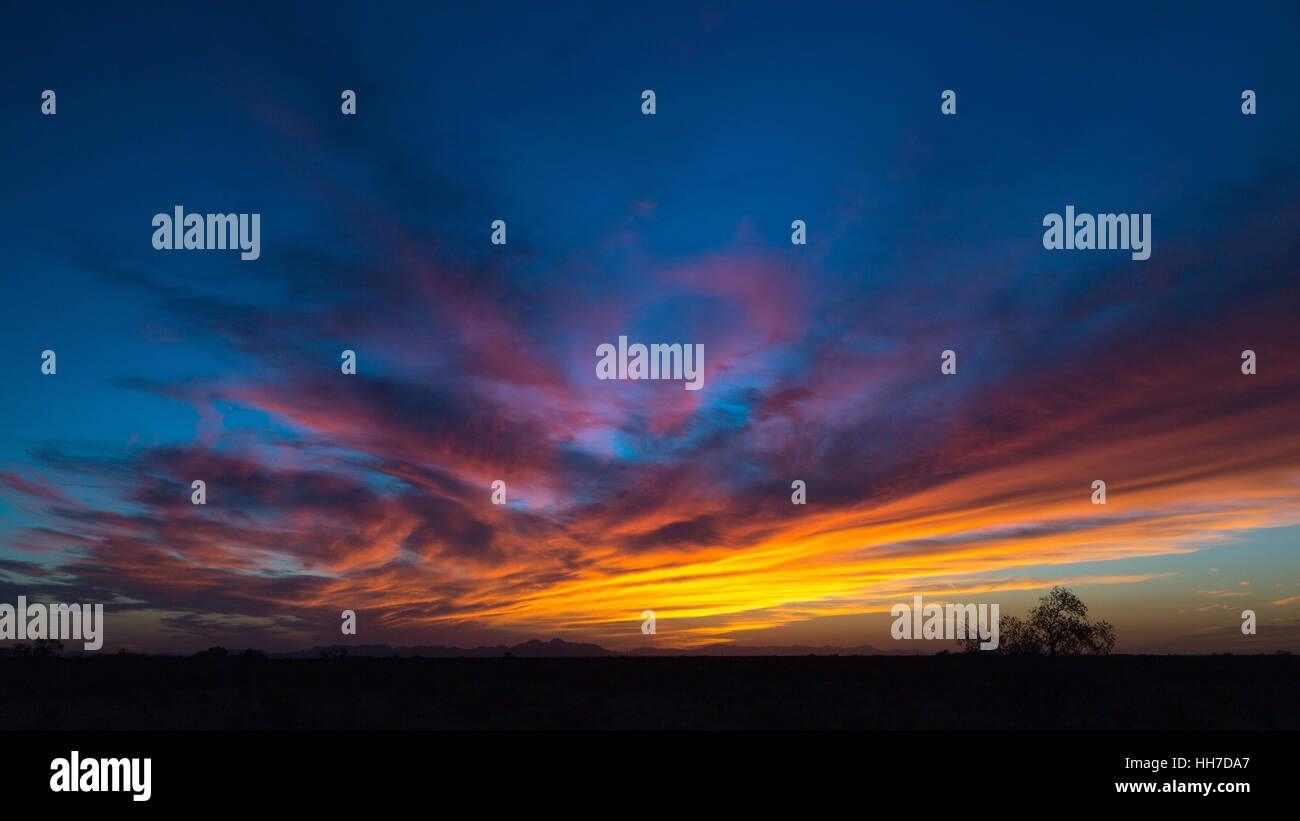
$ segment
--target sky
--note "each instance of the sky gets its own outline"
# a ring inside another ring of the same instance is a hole
[[[3,257],[0,280],[0,599],[105,603],[105,648],[185,653],[213,645],[289,650],[336,642],[471,645],[558,638],[624,649],[730,644],[900,647],[890,638],[891,606],[910,601],[998,603],[1003,615],[1023,615],[1052,585],[1066,584],[1117,631],[1117,652],[1248,653],[1300,648],[1300,344],[1297,6],[1180,5],[1176,16],[1124,3],[1089,3],[1070,12],[989,4],[654,3],[142,5],[80,9],[55,3],[11,9],[0,65]],[[181,205],[187,212],[260,214],[261,257],[216,250],[155,250],[152,218]],[[1077,212],[1152,214],[1152,255],[1043,248],[1043,217]],[[598,346],[630,342],[704,345],[704,384],[597,379]],[[357,613],[357,636],[341,636],[341,611]],[[1242,635],[1244,609],[1257,612],[1258,634]],[[940,113],[943,90],[956,91],[956,115]],[[341,113],[342,90],[356,91],[356,115]],[[56,114],[41,114],[42,90],[56,91]],[[1257,114],[1241,113],[1243,89],[1256,92]],[[807,224],[807,244],[791,243],[792,220]],[[191,504],[192,481],[206,482],[206,505]],[[956,352],[957,373],[940,373],[942,351]],[[42,374],[42,351],[56,351],[57,373]],[[341,372],[342,351],[356,352],[356,374]],[[496,219],[508,225],[505,245],[490,242]],[[1245,349],[1256,352],[1257,373],[1241,373]],[[1093,504],[1093,481],[1106,482],[1106,505]],[[792,503],[793,481],[806,483],[806,505]]]

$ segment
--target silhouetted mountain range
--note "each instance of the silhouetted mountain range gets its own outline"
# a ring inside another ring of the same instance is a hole
[[[688,649],[648,647],[624,651],[612,651],[595,644],[568,642],[557,638],[546,642],[535,639],[515,645],[480,646],[470,649],[442,646],[394,646],[383,644],[317,646],[309,650],[269,654],[276,658],[316,658],[329,655],[345,655],[355,657],[493,658],[507,656],[533,658],[642,656],[806,656],[921,655],[915,650],[882,651],[869,645],[850,647],[818,646],[744,646],[722,643]]]

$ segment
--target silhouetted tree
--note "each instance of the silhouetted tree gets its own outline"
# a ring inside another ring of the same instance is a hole
[[[1068,588],[1056,585],[1024,619],[1011,616],[999,618],[999,646],[995,652],[1002,654],[1076,655],[1081,654],[1107,655],[1115,645],[1115,629],[1106,621],[1088,621],[1087,606]],[[967,652],[979,652],[980,638],[959,641]]]

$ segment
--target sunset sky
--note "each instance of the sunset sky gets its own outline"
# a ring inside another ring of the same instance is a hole
[[[1117,652],[1300,651],[1300,57],[1294,4],[1221,13],[1193,4],[1174,18],[1121,3],[1033,11],[737,3],[390,5],[337,15],[306,5],[145,6],[15,18],[0,77],[4,260],[0,270],[0,598],[106,603],[106,650],[190,651],[214,645],[288,650],[338,642],[473,645],[560,637],[620,649],[711,644],[872,646],[890,652],[889,607],[898,602],[999,602],[1003,615],[1021,615],[1053,584],[1067,584],[1117,630]],[[242,262],[235,251],[154,251],[151,218],[180,204],[188,211],[261,213],[261,259]],[[1153,253],[1044,251],[1042,217],[1070,204],[1081,212],[1152,213]],[[629,341],[704,344],[705,386],[596,379],[597,346]],[[339,636],[343,609],[358,612],[358,636]],[[341,90],[357,90],[357,116],[340,114]],[[957,91],[957,116],[939,114],[942,90]],[[57,91],[57,115],[40,115],[41,90]],[[1245,608],[1259,614],[1258,636],[1240,634]],[[507,221],[508,245],[489,244],[494,219]],[[1258,93],[1258,115],[1240,113],[1242,89]],[[807,221],[808,245],[790,244],[793,219]],[[942,350],[957,351],[958,374],[940,374]],[[357,352],[358,375],[340,373],[342,350]],[[57,351],[57,375],[40,373],[42,350]],[[207,482],[207,505],[190,504],[192,480]],[[641,115],[641,90],[657,92],[657,114]],[[1257,352],[1258,374],[1241,374],[1242,350]],[[807,505],[791,504],[791,481],[807,482]],[[490,504],[495,479],[506,481],[508,505]],[[641,634],[641,611],[656,611],[657,634]],[[1090,503],[1096,479],[1107,482],[1107,505]]]

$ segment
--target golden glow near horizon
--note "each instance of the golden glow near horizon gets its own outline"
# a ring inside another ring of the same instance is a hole
[[[770,531],[745,548],[701,545],[697,550],[622,554],[592,542],[585,553],[591,563],[578,574],[546,584],[529,584],[539,562],[525,559],[473,577],[475,583],[456,599],[457,612],[435,617],[405,616],[388,623],[472,622],[499,627],[627,644],[642,610],[654,609],[660,624],[673,622],[673,645],[692,646],[820,616],[887,612],[890,605],[920,591],[952,598],[1043,587],[1043,578],[1017,578],[1025,569],[1184,553],[1232,538],[1235,532],[1300,523],[1300,486],[1293,471],[1222,448],[1222,464],[1200,462],[1197,471],[1179,463],[1178,450],[1130,443],[1126,454],[1099,450],[978,473],[878,505],[861,504],[840,511],[820,511],[812,504],[783,520],[778,515],[747,524],[755,532]],[[1088,480],[1067,487],[1059,477],[1104,475],[1103,464],[1124,463],[1146,453],[1148,471],[1137,481],[1111,483],[1106,506],[1092,505]],[[377,606],[406,611],[430,602],[419,593],[419,573],[366,591]],[[1090,572],[1054,576],[1051,581],[1072,584],[1128,584],[1168,574],[1108,574],[1100,563]],[[667,522],[654,518],[634,523],[646,532]],[[532,557],[546,557],[544,545],[533,548]]]

